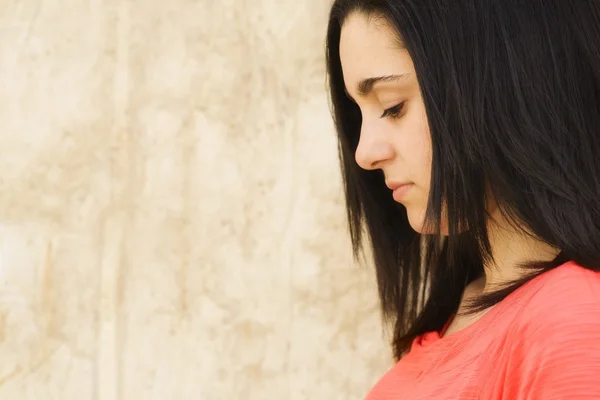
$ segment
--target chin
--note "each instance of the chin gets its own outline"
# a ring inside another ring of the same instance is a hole
[[[406,207],[408,220],[410,225],[413,230],[420,234],[426,235],[437,234],[433,229],[425,229],[425,209],[421,209],[417,210]],[[447,237],[448,231],[447,221],[443,220],[441,224],[441,234]]]
[[[416,210],[410,207],[406,207],[408,221],[410,225],[413,230],[420,234],[428,234],[424,230],[424,216],[425,214],[423,210]]]

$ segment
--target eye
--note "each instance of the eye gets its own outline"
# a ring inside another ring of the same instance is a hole
[[[386,109],[381,116],[381,118],[389,117],[393,119],[398,119],[404,107],[404,102],[401,103],[393,107]]]

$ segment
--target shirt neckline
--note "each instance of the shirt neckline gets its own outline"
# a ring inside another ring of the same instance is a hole
[[[471,341],[479,335],[489,326],[494,326],[494,322],[504,315],[503,311],[511,306],[516,302],[520,300],[524,293],[528,292],[528,288],[535,286],[544,274],[540,274],[511,293],[504,299],[490,308],[476,321],[462,329],[445,336],[444,334],[454,316],[449,319],[441,330],[437,331],[426,332],[415,339],[414,345],[423,348],[431,346],[435,344],[452,345],[452,348],[458,342]],[[574,262],[570,261],[555,268],[556,269],[572,264]]]

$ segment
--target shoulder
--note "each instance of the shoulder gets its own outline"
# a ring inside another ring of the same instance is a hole
[[[569,393],[569,399],[600,398],[600,385],[597,380],[600,375],[600,273],[589,270],[572,263],[567,263],[536,278],[523,288],[528,295],[514,321],[512,332],[510,357],[513,368],[511,374],[518,375],[514,385],[508,384],[515,392],[521,394],[525,392],[533,396],[526,398],[539,399],[561,399]]]
[[[529,300],[522,308],[522,313],[518,318],[524,328],[542,327],[552,325],[555,329],[557,324],[575,325],[588,321],[595,323],[600,330],[600,273],[581,267],[571,261],[543,274],[529,283],[530,288],[526,289],[529,293]]]

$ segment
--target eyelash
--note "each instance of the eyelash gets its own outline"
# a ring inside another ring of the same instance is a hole
[[[395,106],[385,110],[381,116],[381,118],[390,117],[391,119],[395,119],[399,118],[400,114],[402,111],[404,107],[404,102],[401,103]]]

